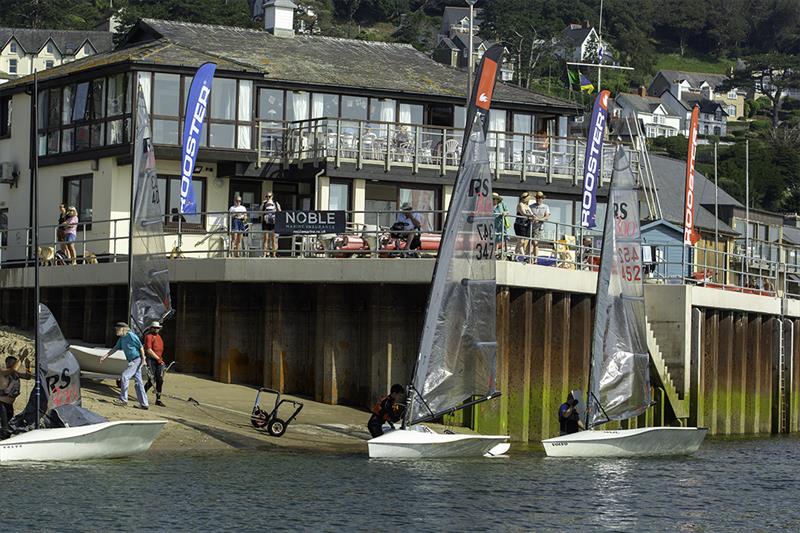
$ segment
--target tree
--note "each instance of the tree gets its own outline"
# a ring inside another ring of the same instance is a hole
[[[786,93],[788,89],[800,89],[800,59],[797,55],[773,52],[764,54],[756,55],[745,58],[743,67],[735,71],[734,76],[726,81],[722,87],[723,91],[734,87],[748,90],[748,94],[762,93],[772,103],[772,122],[773,128],[777,128],[780,122],[780,113]]]
[[[685,54],[689,40],[701,35],[705,25],[705,10],[698,6],[699,0],[664,0],[659,11],[658,23],[664,30],[665,35],[678,42],[681,56]]]

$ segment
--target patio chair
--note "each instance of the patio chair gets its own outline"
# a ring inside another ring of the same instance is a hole
[[[460,158],[460,153],[461,147],[459,141],[455,139],[448,139],[445,141],[444,150],[445,164],[447,164],[452,160],[453,166],[457,165]]]

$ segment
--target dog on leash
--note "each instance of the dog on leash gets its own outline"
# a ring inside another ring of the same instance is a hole
[[[87,252],[84,256],[84,261],[83,259],[84,264],[97,264],[98,262],[96,254],[91,252]]]
[[[47,266],[55,264],[55,249],[52,247],[45,246],[40,246],[37,251],[40,263],[40,266]]]

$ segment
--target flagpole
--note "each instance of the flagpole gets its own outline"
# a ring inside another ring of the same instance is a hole
[[[30,134],[32,155],[31,162],[31,185],[33,200],[33,232],[32,239],[33,243],[34,275],[34,358],[35,383],[34,388],[36,410],[36,415],[34,424],[36,429],[40,428],[41,406],[41,375],[39,369],[39,362],[42,354],[39,327],[40,285],[39,231],[39,199],[38,164],[38,71],[34,69],[31,109],[31,130]]]
[[[601,0],[600,3],[599,29],[598,34],[598,46],[602,51],[602,22],[603,4],[603,0]],[[598,82],[597,89],[598,95],[602,89],[601,86],[601,78],[602,68],[598,66]],[[598,64],[602,64],[602,57],[598,57]]]
[[[715,195],[715,257],[716,255],[715,265],[718,269],[719,265],[719,251],[718,247],[719,243],[719,214],[718,207],[719,209],[718,200],[718,156],[717,152],[718,148],[718,142],[714,142],[714,179],[715,187],[714,191]]]

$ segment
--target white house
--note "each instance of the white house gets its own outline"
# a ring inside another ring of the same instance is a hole
[[[689,93],[679,89],[676,94],[671,91],[664,92],[660,99],[667,109],[682,118],[680,133],[688,137],[692,111],[695,105],[699,105],[700,111],[698,126],[699,135],[712,135],[723,136],[727,135],[727,121],[728,115],[723,106],[719,101],[708,99],[701,94]]]
[[[77,59],[98,53],[110,51],[113,47],[113,33],[96,31],[73,31],[59,30],[6,28],[0,27],[0,84],[12,79],[30,74],[35,70],[39,71]]]
[[[596,30],[590,25],[587,20],[580,24],[570,24],[563,30],[558,55],[568,61],[598,63],[598,49],[602,48],[604,63],[610,63],[612,59],[612,52],[607,42],[601,40]]]
[[[659,97],[664,93],[668,91],[675,95],[693,94],[720,104],[726,115],[726,120],[736,120],[745,114],[744,104],[745,100],[744,93],[734,88],[723,90],[721,88],[728,77],[722,74],[715,74],[668,70],[662,70],[656,74],[648,89],[648,95]]]
[[[644,95],[643,88],[639,94],[630,94],[624,93],[617,96],[614,100],[614,104],[611,117],[623,123],[629,120],[638,120],[647,138],[676,136],[681,130],[681,116],[674,113],[662,103],[660,99]]]

